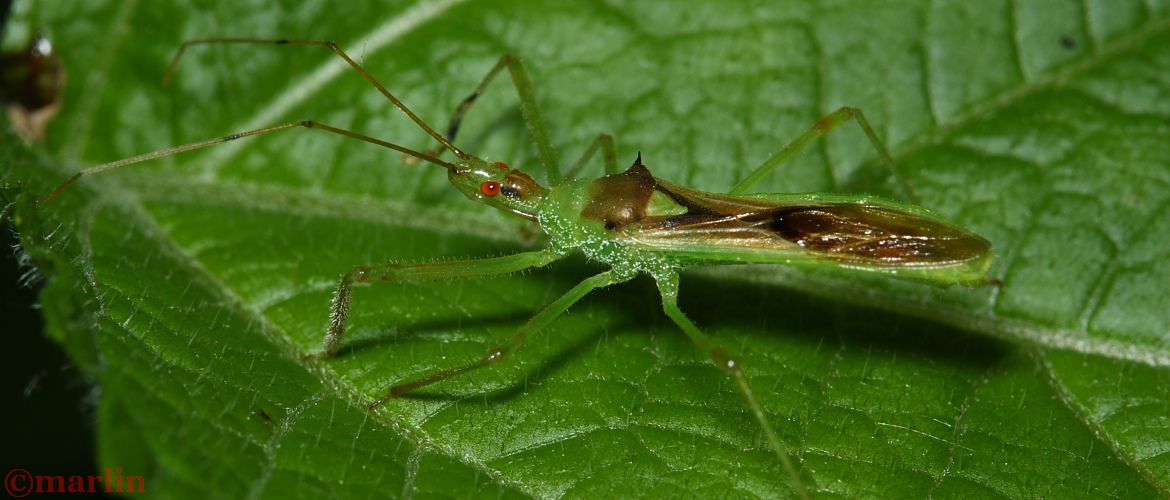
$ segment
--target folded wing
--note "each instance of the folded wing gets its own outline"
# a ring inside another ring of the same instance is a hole
[[[686,213],[658,216],[648,214],[637,223],[623,228],[622,237],[645,247],[688,253],[693,256],[720,252],[731,253],[740,261],[770,262],[806,260],[830,260],[853,266],[894,269],[911,268],[964,268],[963,274],[982,275],[990,261],[990,244],[984,238],[946,222],[924,209],[875,199],[857,202],[824,201],[811,196],[785,195],[770,197],[735,197],[701,192],[658,181],[657,189],[687,209]]]

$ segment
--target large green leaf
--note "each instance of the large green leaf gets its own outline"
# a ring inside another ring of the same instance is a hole
[[[532,244],[532,228],[464,200],[431,166],[406,166],[386,150],[312,131],[290,131],[86,179],[48,207],[35,205],[58,181],[85,166],[253,127],[309,117],[423,149],[427,138],[325,49],[307,47],[214,47],[193,51],[169,88],[156,84],[180,40],[214,35],[336,39],[424,118],[439,124],[504,52],[525,56],[554,137],[567,164],[601,131],[616,134],[623,164],[640,151],[657,176],[706,190],[723,190],[824,114],[845,103],[864,108],[924,204],[993,241],[1000,288],[944,288],[855,273],[763,267],[717,267],[684,275],[682,306],[703,328],[739,353],[758,395],[814,494],[848,496],[1148,497],[1170,493],[1170,211],[1170,6],[1158,1],[920,2],[626,2],[622,4],[452,1],[378,6],[336,2],[227,2],[193,6],[146,2],[44,2],[16,16],[13,37],[35,26],[49,29],[69,67],[69,87],[44,152],[31,157],[6,135],[3,185],[24,245],[49,280],[42,296],[50,331],[101,386],[100,462],[147,476],[147,490],[175,495],[444,495],[773,496],[791,494],[790,486],[732,385],[662,314],[649,279],[589,296],[506,366],[462,376],[367,413],[364,406],[392,383],[481,355],[543,304],[599,268],[577,257],[533,273],[488,280],[360,288],[347,347],[335,361],[305,364],[299,356],[320,346],[331,290],[340,274],[359,264],[488,256],[516,252]],[[764,191],[840,190],[897,194],[865,138],[850,124],[765,181]],[[501,81],[477,105],[459,142],[467,151],[529,169],[538,165],[511,87]]]

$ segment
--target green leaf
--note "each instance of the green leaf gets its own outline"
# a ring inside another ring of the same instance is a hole
[[[358,288],[347,347],[336,360],[303,364],[301,355],[319,348],[336,279],[355,265],[490,256],[517,252],[533,244],[532,228],[462,198],[432,166],[404,166],[395,152],[313,131],[288,131],[86,178],[47,207],[35,201],[84,166],[256,127],[309,118],[419,148],[431,147],[426,136],[325,49],[306,47],[205,47],[191,51],[169,88],[156,84],[180,40],[224,36],[335,39],[423,118],[439,126],[504,52],[523,56],[566,165],[601,131],[615,134],[623,163],[639,152],[657,176],[704,190],[723,191],[823,115],[844,104],[863,108],[925,205],[992,240],[997,258],[991,274],[1003,287],[944,288],[849,272],[776,266],[704,268],[683,276],[682,306],[699,325],[738,354],[763,407],[801,465],[804,483],[818,497],[1145,497],[1170,495],[1170,245],[1170,6],[1160,2],[688,2],[652,3],[433,2],[388,6],[265,1],[184,7],[157,2],[43,3],[16,16],[13,33],[44,26],[67,61],[68,91],[42,154],[24,152],[6,135],[2,189],[25,248],[49,280],[41,298],[50,330],[102,388],[99,434],[102,464],[147,476],[147,491],[187,496],[559,496],[790,496],[790,485],[730,381],[661,314],[654,286],[645,278],[591,295],[506,365],[461,376],[369,412],[363,407],[395,383],[484,354],[545,303],[600,268],[578,257],[532,273],[487,280]],[[898,194],[861,132],[849,124],[765,181],[764,191],[833,190]],[[491,88],[464,123],[460,147],[483,157],[539,171],[513,90],[504,78]]]

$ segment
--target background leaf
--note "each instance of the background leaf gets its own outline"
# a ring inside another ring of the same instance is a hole
[[[396,154],[305,130],[249,141],[88,179],[47,208],[34,205],[54,184],[84,166],[258,126],[309,118],[422,148],[426,137],[323,49],[218,46],[192,52],[170,88],[155,84],[181,39],[218,36],[336,39],[423,117],[439,124],[504,52],[524,56],[565,162],[572,161],[600,131],[615,133],[624,162],[640,151],[657,176],[704,190],[724,190],[819,117],[845,103],[864,108],[924,204],[993,241],[1002,288],[942,288],[850,273],[773,267],[713,268],[684,276],[682,306],[701,326],[740,353],[750,378],[814,494],[847,496],[1170,496],[1170,321],[1167,184],[1170,180],[1170,7],[1160,2],[725,2],[649,3],[431,2],[387,5],[150,3],[41,4],[17,14],[13,37],[35,26],[49,29],[69,67],[69,89],[43,156],[6,161],[3,184],[25,247],[50,280],[42,296],[50,331],[101,386],[99,461],[148,475],[148,490],[179,495],[600,495],[775,496],[790,490],[730,383],[661,315],[652,284],[643,279],[589,297],[506,367],[463,376],[370,413],[363,406],[395,382],[482,354],[546,302],[598,268],[579,258],[519,276],[482,281],[361,288],[357,293],[348,347],[337,360],[306,365],[298,358],[319,346],[330,292],[340,274],[359,264],[488,256],[520,251],[532,240],[529,227],[463,200],[432,167],[403,167]],[[896,192],[862,135],[849,125],[767,180],[763,191]],[[507,83],[494,86],[463,127],[462,147],[483,157],[531,169],[537,162]]]

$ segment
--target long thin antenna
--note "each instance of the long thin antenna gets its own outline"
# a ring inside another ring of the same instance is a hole
[[[300,127],[322,130],[373,144],[397,151],[443,167],[452,172],[459,170],[456,165],[442,160],[430,154],[416,151],[405,147],[358,133],[308,120],[304,120],[271,127],[251,130],[232,134],[198,142],[168,148],[87,168],[75,174],[61,184],[42,200],[42,205],[52,201],[80,178],[146,161],[204,148],[248,137],[268,134]]]
[[[456,147],[445,137],[437,132],[429,125],[420,118],[401,101],[391,93],[366,70],[352,58],[333,41],[316,40],[282,39],[275,40],[267,39],[239,38],[191,39],[182,43],[173,58],[169,68],[162,81],[164,85],[168,83],[172,76],[177,70],[178,65],[187,48],[194,45],[227,44],[288,45],[311,45],[327,47],[354,69],[383,95],[420,127],[439,142],[447,149],[451,151],[461,160],[469,160],[469,155]]]

